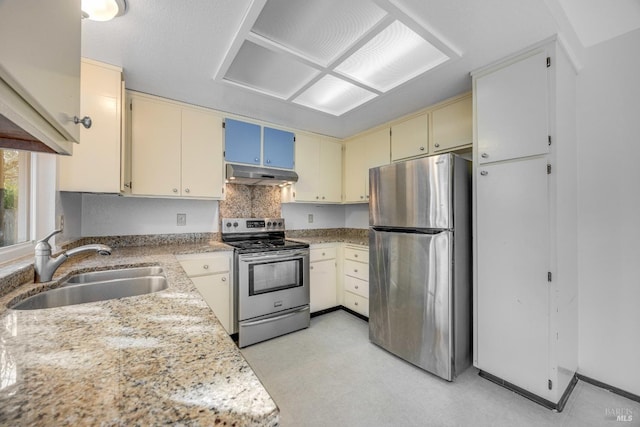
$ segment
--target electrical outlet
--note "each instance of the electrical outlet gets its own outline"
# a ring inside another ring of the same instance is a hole
[[[308,223],[313,223],[314,221],[314,215],[312,214],[308,214]]]
[[[65,216],[61,215],[58,217],[58,221],[57,228],[63,230],[64,228],[64,217]]]
[[[186,216],[188,216],[184,213],[178,213],[177,216],[177,226],[186,226],[186,220],[187,222]]]

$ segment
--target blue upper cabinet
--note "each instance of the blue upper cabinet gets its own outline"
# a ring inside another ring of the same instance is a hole
[[[225,161],[230,162],[252,164],[257,165],[261,165],[261,127],[256,124],[248,123],[227,118],[225,121]]]
[[[294,153],[295,135],[291,132],[264,127],[264,166],[290,169],[294,169]]]

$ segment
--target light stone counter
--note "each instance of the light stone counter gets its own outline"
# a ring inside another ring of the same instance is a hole
[[[368,229],[312,229],[310,230],[295,230],[286,232],[286,236],[288,239],[310,244],[311,245],[325,243],[347,243],[368,246]]]
[[[21,285],[0,298],[0,425],[58,426],[63,425],[154,425],[167,424],[190,425],[276,426],[279,422],[279,410],[235,345],[185,274],[173,254],[229,250],[226,245],[214,243],[149,247],[116,248],[111,256],[91,255],[75,261],[70,259],[59,269],[52,283]],[[7,305],[47,288],[56,286],[58,281],[76,272],[141,265],[162,265],[169,281],[168,289],[153,294],[49,309],[19,311],[6,309]]]

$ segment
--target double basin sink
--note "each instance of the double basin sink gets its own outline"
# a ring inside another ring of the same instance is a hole
[[[167,279],[161,266],[147,266],[90,272],[73,275],[63,282],[60,287],[43,292],[23,300],[11,307],[15,310],[28,310],[58,307],[142,295],[160,291],[168,287]]]

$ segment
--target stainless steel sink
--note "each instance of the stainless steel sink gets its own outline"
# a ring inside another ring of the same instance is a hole
[[[139,277],[164,275],[162,267],[156,266],[150,266],[148,267],[137,267],[111,270],[97,271],[77,274],[72,276],[63,283],[63,286],[70,284],[79,284],[90,283],[127,278],[134,278]]]
[[[120,298],[143,295],[163,290],[169,287],[161,267],[145,267],[143,268],[137,268],[85,273],[72,277],[59,288],[46,291],[30,297],[18,303],[11,308],[17,310],[27,310],[51,308]],[[71,282],[72,279],[85,281],[77,283]],[[132,273],[128,277],[126,273]],[[82,275],[80,279],[75,278]]]

